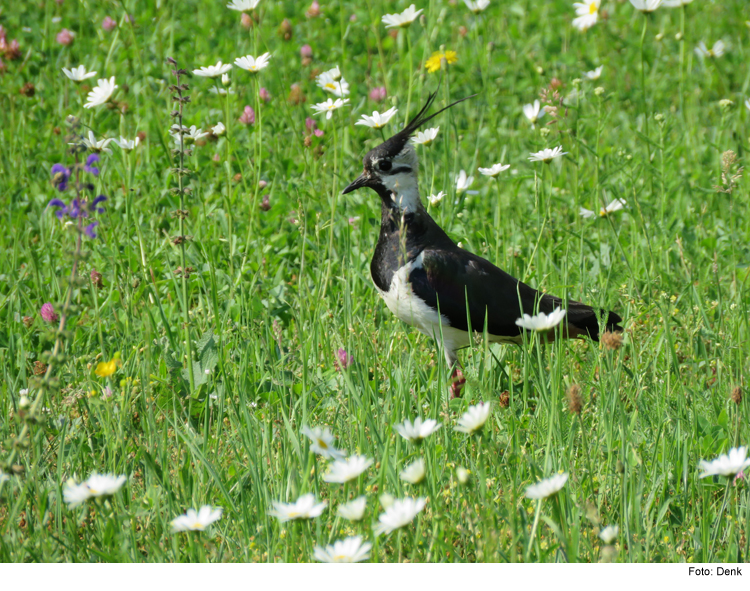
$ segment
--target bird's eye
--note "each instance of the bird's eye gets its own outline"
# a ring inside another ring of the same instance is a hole
[[[383,160],[381,161],[380,161],[378,165],[380,170],[383,171],[387,171],[391,170],[393,164],[389,161]]]

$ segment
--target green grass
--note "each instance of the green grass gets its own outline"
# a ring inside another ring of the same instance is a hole
[[[741,166],[748,147],[748,55],[745,1],[687,5],[681,45],[681,9],[660,9],[650,17],[641,56],[642,16],[627,3],[604,1],[609,17],[582,35],[569,25],[575,13],[568,1],[495,3],[476,18],[461,4],[424,3],[426,21],[389,38],[377,3],[325,3],[320,17],[307,19],[305,2],[260,2],[258,27],[245,31],[236,12],[201,2],[124,3],[12,3],[0,11],[0,23],[22,49],[0,78],[0,185],[6,230],[0,234],[0,466],[12,477],[0,486],[0,559],[8,561],[310,561],[314,546],[357,534],[374,543],[372,561],[600,561],[599,528],[620,526],[614,559],[621,562],[746,561],[750,547],[748,482],[699,477],[698,462],[750,442],[747,395],[738,405],[729,398],[734,388],[748,386],[748,179],[740,177],[731,194],[720,192],[723,152],[734,150]],[[439,88],[440,105],[476,92],[478,96],[439,116],[437,143],[420,151],[422,198],[441,190],[449,194],[431,213],[455,240],[537,288],[621,313],[626,325],[623,347],[613,351],[589,342],[561,342],[540,350],[532,339],[522,348],[487,344],[481,335],[462,356],[469,382],[461,400],[448,400],[448,369],[434,343],[391,316],[372,286],[368,270],[379,226],[379,202],[374,192],[338,193],[361,171],[360,158],[383,139],[377,131],[353,125],[361,114],[398,105],[399,115],[383,130],[388,137],[416,112],[429,92]],[[103,159],[95,191],[109,196],[96,240],[86,239],[66,330],[58,335],[38,314],[44,302],[59,310],[67,295],[77,233],[63,226],[46,206],[58,194],[49,182],[51,165],[73,163],[65,138],[70,113],[101,137],[146,136],[129,158],[115,146]],[[227,99],[208,93],[212,80],[190,77],[184,124],[208,128],[223,120],[230,136],[198,145],[186,160],[192,193],[185,196],[185,250],[171,241],[180,232],[169,128],[173,92],[168,55],[188,70],[268,50],[274,57],[257,78],[236,68],[229,72],[236,92]],[[311,455],[302,426],[330,425],[340,447],[376,460],[364,476],[345,486],[324,483],[325,462]],[[351,85],[350,104],[318,123],[326,135],[306,141],[310,105],[327,99],[312,74],[337,65]],[[85,479],[94,471],[128,475],[126,487],[110,499],[71,510],[61,500],[67,478]],[[65,78],[60,69],[82,64],[118,81],[117,108],[82,109],[86,92]],[[389,535],[373,536],[382,494],[429,498],[414,524]],[[316,520],[281,524],[267,514],[274,501],[293,501],[308,491],[329,502],[328,510]],[[520,111],[556,78],[562,83],[559,117],[531,128]],[[223,508],[223,518],[205,533],[169,533],[172,518],[204,503]],[[401,439],[392,425],[418,416],[436,418],[444,426],[418,449]],[[457,417],[482,399],[494,405],[481,439],[454,432]],[[560,470],[571,476],[559,495],[538,505],[523,496],[527,486]],[[365,520],[351,524],[335,516],[337,504],[362,494],[369,498]],[[48,368],[58,385],[45,391],[33,377],[35,361],[47,362],[57,336],[64,352]],[[458,53],[458,64],[428,75],[422,62],[442,46]],[[419,456],[429,467],[424,485],[407,485],[397,475]],[[579,207],[597,210],[616,197],[628,201],[626,210],[590,221],[579,216]],[[569,155],[550,166],[528,163],[529,152],[561,145]],[[701,61],[692,48],[722,38],[732,46],[723,58]],[[451,174],[474,170],[476,195],[455,197]],[[123,364],[111,378],[98,378],[93,369],[119,351]],[[513,165],[495,182],[479,176],[475,168],[503,161]],[[580,385],[584,408],[580,415],[568,411],[566,391]],[[381,106],[366,98],[371,87],[386,85],[389,99]],[[345,372],[333,366],[339,347],[355,358]],[[54,41],[63,26],[77,32],[70,48]],[[251,128],[236,122],[246,104],[257,110]],[[302,66],[298,48],[308,42],[315,52],[312,64]],[[29,388],[33,411],[18,409],[22,388]],[[99,26],[107,13],[120,23],[110,34]],[[292,84],[298,84],[307,102],[288,101]],[[602,78],[581,81],[584,72],[602,64]],[[472,471],[468,486],[457,483],[458,466]],[[189,349],[198,367],[192,380],[185,370]],[[92,268],[104,275],[101,290],[89,279]],[[258,87],[268,88],[272,99],[259,106]],[[184,287],[177,266],[194,268]],[[18,93],[28,81],[36,86],[33,98]],[[291,40],[283,39],[285,17],[291,22]],[[407,8],[391,2],[386,13]],[[266,193],[272,208],[259,208]]]

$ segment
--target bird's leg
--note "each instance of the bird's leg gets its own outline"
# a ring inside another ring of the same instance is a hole
[[[451,398],[457,398],[461,397],[461,392],[466,382],[466,379],[463,374],[459,365],[456,365],[453,370],[452,375],[451,373],[452,382],[450,386]]]
[[[452,398],[457,398],[461,397],[461,393],[467,379],[463,376],[461,364],[455,352],[446,350],[445,349],[445,354],[448,365],[452,367],[451,382],[449,389]]]

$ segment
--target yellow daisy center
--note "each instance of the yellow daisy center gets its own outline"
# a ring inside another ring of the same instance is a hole
[[[324,440],[320,439],[318,441],[318,446],[322,448],[323,449],[328,449],[328,445],[327,444]],[[332,109],[333,107],[333,105],[332,105],[327,108]]]
[[[596,4],[595,2],[591,2],[589,6],[589,12],[590,14],[594,14],[596,13],[598,9]]]

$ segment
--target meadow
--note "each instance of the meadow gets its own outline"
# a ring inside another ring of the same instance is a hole
[[[750,496],[741,458],[705,464],[750,442],[747,387],[750,237],[747,175],[742,172],[750,135],[750,23],[745,0],[696,1],[645,13],[620,0],[585,3],[581,22],[571,1],[501,2],[424,1],[410,26],[386,26],[381,17],[405,12],[412,2],[237,1],[242,12],[221,1],[40,1],[7,3],[0,10],[0,186],[6,230],[0,234],[0,558],[5,562],[313,561],[346,558],[376,562],[745,562],[750,551]],[[419,145],[421,198],[430,213],[456,242],[538,289],[617,312],[624,318],[622,338],[562,341],[544,347],[532,332],[521,346],[489,344],[481,328],[461,355],[468,381],[461,398],[449,398],[449,369],[435,343],[391,315],[373,287],[369,266],[379,229],[380,201],[373,191],[339,194],[361,172],[363,155],[402,127],[437,90],[436,109],[475,93],[428,124],[440,130],[430,145]],[[396,427],[419,417],[441,425],[419,442],[409,441]],[[380,129],[354,123],[395,107],[398,111]],[[560,145],[566,154],[547,163],[529,161],[530,154]],[[81,65],[97,74],[77,82],[62,72]],[[493,178],[477,172],[498,163],[511,165]],[[464,432],[466,411],[482,415]],[[457,188],[461,171],[474,181]]]

